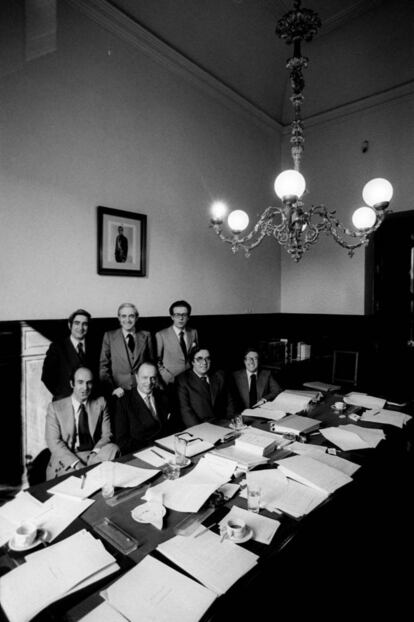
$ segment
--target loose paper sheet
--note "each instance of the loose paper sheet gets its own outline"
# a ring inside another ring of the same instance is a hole
[[[337,469],[322,463],[318,460],[305,456],[296,455],[291,457],[285,458],[277,461],[281,470],[290,478],[316,489],[324,493],[330,494],[340,487],[352,481],[352,478]]]

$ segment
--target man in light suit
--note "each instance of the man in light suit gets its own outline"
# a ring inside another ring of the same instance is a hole
[[[209,420],[231,418],[235,412],[233,399],[225,375],[221,370],[210,374],[211,359],[209,349],[197,347],[191,352],[190,361],[192,368],[179,374],[175,380],[179,410],[184,428]]]
[[[119,448],[111,442],[112,438],[109,414],[106,403],[105,398],[90,399],[93,385],[93,374],[87,367],[80,367],[73,373],[71,381],[72,391],[71,396],[49,403],[46,419],[46,441],[51,453],[50,459],[47,469],[47,479],[51,479],[86,466],[113,459],[119,454]]]
[[[71,335],[62,341],[51,342],[43,364],[42,375],[41,379],[52,395],[54,400],[59,400],[72,394],[72,388],[70,382],[70,378],[73,372],[81,365],[85,365],[93,370],[96,365],[94,348],[87,340],[87,336],[91,315],[83,309],[78,309],[69,316],[68,325]]]
[[[156,333],[155,337],[156,341],[157,357],[158,366],[161,377],[166,384],[172,383],[177,375],[190,368],[189,357],[192,351],[198,344],[198,335],[196,330],[186,327],[191,313],[191,305],[187,302],[183,300],[179,300],[171,304],[169,311],[173,324],[169,327]]]
[[[131,390],[125,391],[124,395],[117,401],[117,411],[114,421],[115,439],[120,448],[122,454],[131,453],[153,442],[154,439],[167,435],[172,432],[171,421],[171,409],[167,395],[161,390],[156,388],[157,370],[155,364],[143,362],[136,373],[137,386]]]
[[[267,401],[272,400],[280,393],[282,389],[271,374],[270,370],[259,369],[259,355],[257,351],[251,347],[245,350],[244,361],[245,369],[240,370],[233,372],[233,386],[236,400],[236,404],[239,411],[256,406],[259,406]]]
[[[132,303],[122,303],[118,310],[118,317],[121,327],[113,331],[109,331],[104,334],[100,359],[100,379],[107,392],[119,398],[123,396],[125,390],[130,390],[136,386],[136,373],[142,361],[154,361],[154,354],[151,336],[148,331],[136,331],[136,323],[139,316],[137,308]]]

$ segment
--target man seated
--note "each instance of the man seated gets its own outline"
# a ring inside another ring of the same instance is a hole
[[[144,362],[139,367],[136,374],[136,387],[130,390],[125,391],[124,395],[117,401],[117,411],[114,419],[115,433],[115,438],[120,448],[122,454],[134,452],[151,443],[156,439],[171,433],[171,411],[167,395],[161,390],[156,387],[157,377],[157,369],[154,364]]]
[[[180,373],[190,368],[189,356],[193,348],[197,346],[198,340],[198,335],[196,330],[187,326],[191,313],[191,307],[189,303],[183,300],[172,302],[169,311],[172,322],[171,326],[156,333],[157,360],[161,377],[166,384],[170,384],[174,382],[174,378]]]
[[[91,315],[85,309],[77,309],[68,317],[68,326],[71,334],[62,341],[56,341],[51,343],[48,350],[43,364],[42,375],[42,381],[53,396],[53,400],[58,400],[71,395],[72,391],[70,380],[72,374],[79,366],[84,365],[93,370],[96,366],[96,354],[93,347],[89,341],[87,336]]]
[[[273,400],[282,390],[279,384],[273,377],[270,370],[259,369],[259,356],[258,351],[252,348],[246,348],[244,355],[244,369],[233,372],[233,387],[236,401],[236,405],[239,411],[256,406],[259,406],[267,401]]]
[[[79,367],[72,375],[70,382],[72,389],[72,394],[68,397],[50,403],[47,410],[46,423],[46,441],[51,453],[51,457],[47,469],[47,479],[51,479],[73,470],[108,460],[113,460],[119,453],[119,448],[111,442],[112,438],[109,414],[105,400],[102,396],[92,400],[93,376],[91,370],[85,367]]]
[[[233,399],[225,375],[221,370],[210,374],[211,359],[209,350],[198,346],[190,353],[190,361],[192,368],[178,375],[176,379],[176,387],[178,407],[185,428],[207,420],[231,418],[235,412]]]

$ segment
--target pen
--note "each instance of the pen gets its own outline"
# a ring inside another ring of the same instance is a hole
[[[81,483],[80,488],[83,489],[85,484],[86,478],[86,474],[83,474],[81,478]]]
[[[216,522],[206,527],[194,536],[194,538],[196,538],[203,534],[211,528],[217,525],[218,523]]]
[[[153,449],[151,449],[149,450],[160,458],[165,461],[165,457]]]

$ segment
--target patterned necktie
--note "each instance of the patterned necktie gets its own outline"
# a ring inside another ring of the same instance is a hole
[[[158,422],[158,417],[153,406],[151,402],[150,395],[151,394],[147,394],[145,397],[146,404],[151,413],[155,420],[156,419]]]
[[[256,374],[251,374],[250,379],[249,400],[249,404],[250,408],[255,404],[257,403],[257,391],[256,378]]]
[[[131,353],[133,353],[135,348],[135,341],[133,335],[129,333],[127,336],[128,346],[129,349]]]
[[[90,434],[88,420],[87,412],[84,404],[82,403],[79,408],[78,429],[78,451],[90,451],[93,447],[93,442],[92,438]]]
[[[185,360],[187,360],[187,358],[188,354],[184,336],[184,332],[182,329],[179,334],[179,339],[181,348],[183,352]]]
[[[83,345],[80,341],[77,346],[77,348],[78,356],[81,362],[83,362],[85,357],[85,353],[84,350]]]

